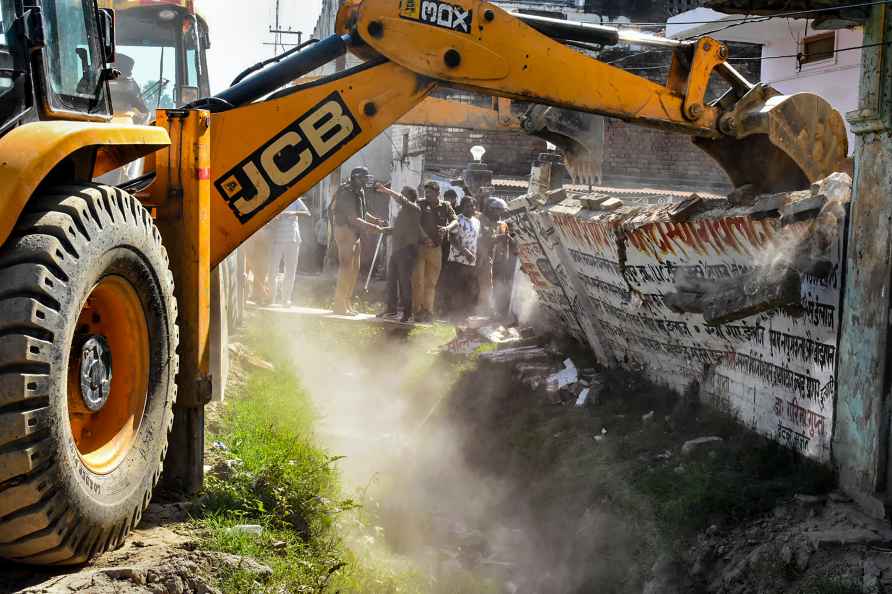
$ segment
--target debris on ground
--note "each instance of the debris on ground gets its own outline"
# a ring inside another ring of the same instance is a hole
[[[551,392],[555,392],[571,384],[577,383],[579,378],[578,371],[572,360],[568,358],[563,361],[564,368],[556,373],[553,374],[546,379],[546,391]]]
[[[834,501],[847,498],[835,493],[832,497],[822,497],[797,495],[765,516],[725,531],[713,527],[700,535],[686,556],[689,574],[695,581],[699,591],[717,594],[755,594],[765,592],[817,592],[830,591],[889,592],[892,587],[892,529],[886,522],[872,518],[860,511],[854,503]],[[831,584],[848,584],[852,589],[830,589]]]
[[[503,344],[517,342],[521,340],[521,335],[517,328],[511,327],[507,328],[503,326],[485,326],[478,330],[479,334],[492,343],[499,344]]]
[[[687,441],[682,445],[681,452],[685,456],[716,448],[723,443],[724,439],[717,436],[711,436],[707,437],[703,437]]]
[[[235,362],[244,368],[257,369],[270,371],[274,370],[273,364],[261,358],[251,351],[243,344],[236,342],[231,342],[228,347],[229,353],[235,360]]]
[[[440,351],[455,355],[467,356],[475,352],[484,345],[494,345],[496,349],[508,349],[535,344],[536,338],[533,329],[494,324],[490,319],[481,317],[472,317],[467,319],[465,323],[456,326],[456,338],[444,346]]]
[[[493,351],[481,354],[480,359],[486,362],[500,364],[537,363],[543,364],[552,362],[553,358],[543,347],[530,346],[528,347],[520,347]]]
[[[243,525],[237,525],[230,528],[229,531],[234,534],[245,534],[253,536],[261,536],[263,532],[263,527],[259,525],[253,524],[247,524]]]

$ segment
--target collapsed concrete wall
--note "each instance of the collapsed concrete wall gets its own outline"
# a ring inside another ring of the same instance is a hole
[[[810,191],[740,200],[701,200],[695,195],[680,203],[661,206],[627,204],[604,195],[548,198],[544,193],[532,193],[511,202],[511,222],[517,236],[521,266],[537,292],[540,302],[567,331],[589,345],[602,363],[640,371],[653,380],[681,392],[696,384],[703,398],[737,416],[741,422],[815,460],[829,463],[836,396],[836,357],[840,321],[845,208],[852,190],[848,176],[839,175]],[[683,277],[695,278],[700,285],[736,286],[744,298],[781,265],[794,269],[798,302],[750,315],[726,324],[709,324],[703,313],[679,312],[670,301]]]

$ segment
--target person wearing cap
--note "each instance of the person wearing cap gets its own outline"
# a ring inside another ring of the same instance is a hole
[[[446,296],[450,291],[449,287],[455,285],[455,280],[452,276],[453,271],[453,267],[448,266],[450,246],[450,241],[442,241],[442,263],[441,270],[436,291],[436,301],[435,305],[438,314],[445,316],[449,309],[449,305],[446,301]],[[443,194],[443,200],[450,205],[460,218],[461,216],[461,208],[456,190],[449,188]]]
[[[445,269],[448,280],[444,288],[444,306],[449,319],[462,319],[472,314],[476,298],[473,288],[476,281],[477,252],[479,243],[480,222],[476,215],[475,200],[467,194],[461,201],[460,206],[461,212],[458,217],[458,225],[450,234],[448,262]]]
[[[341,185],[335,192],[330,209],[334,224],[334,236],[338,251],[339,268],[334,307],[335,313],[341,315],[356,315],[351,302],[360,271],[361,241],[363,231],[371,231],[377,233],[384,233],[384,221],[371,215],[367,210],[364,190],[369,181],[369,172],[364,166],[352,169],[349,181]]]
[[[407,186],[403,188],[402,193],[398,193],[380,183],[375,186],[377,191],[391,197],[400,205],[400,210],[395,220],[391,235],[391,256],[388,268],[387,297],[387,308],[378,317],[389,318],[398,315],[400,306],[402,309],[401,322],[406,323],[412,321],[413,311],[412,279],[419,245],[426,236],[420,224],[421,209],[418,203],[416,190]]]
[[[496,245],[508,239],[508,225],[502,221],[508,210],[506,201],[491,197],[485,199],[483,212],[480,218],[481,224],[476,265],[477,269],[478,297],[478,315],[488,315],[494,312],[493,293],[493,259]]]
[[[299,256],[300,246],[302,241],[299,226],[299,216],[310,216],[310,212],[301,199],[298,199],[278,215],[267,225],[271,234],[270,283],[273,293],[273,305],[283,304],[287,306],[291,306]],[[284,277],[283,282],[280,287],[275,281],[280,265],[284,260]]]
[[[446,202],[441,201],[439,184],[431,180],[424,184],[425,199],[421,202],[421,226],[426,235],[419,248],[413,278],[413,303],[415,311],[415,320],[419,322],[432,322],[438,280],[442,269],[442,244],[450,231],[457,226],[458,222],[454,209]]]

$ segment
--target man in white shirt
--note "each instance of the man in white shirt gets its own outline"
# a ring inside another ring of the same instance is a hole
[[[447,262],[449,282],[445,302],[446,313],[453,318],[462,318],[469,315],[475,303],[475,288],[477,256],[480,230],[480,221],[475,215],[476,211],[473,198],[466,196],[461,200],[457,226],[450,232],[450,244]]]
[[[271,234],[270,271],[270,285],[273,291],[273,305],[291,305],[299,256],[301,237],[299,226],[299,216],[310,216],[309,210],[299,198],[290,206],[274,218],[268,225]],[[284,278],[280,286],[276,281],[280,265],[284,260]]]

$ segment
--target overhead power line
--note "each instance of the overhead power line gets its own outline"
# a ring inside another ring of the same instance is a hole
[[[840,4],[828,7],[791,11],[763,16],[747,16],[724,19],[720,21],[678,21],[670,24],[675,25],[693,25],[727,23],[739,23],[744,24],[773,19],[806,17],[817,14],[837,11],[843,9],[869,7],[887,4],[892,4],[892,0],[873,0],[851,4]],[[666,27],[666,22],[608,22],[600,23],[606,25],[642,27]],[[549,3],[538,0],[505,0],[498,3],[532,6],[545,6]],[[561,5],[556,5],[555,8],[573,8],[569,2]]]
[[[836,11],[844,9],[867,7],[888,4],[892,4],[892,0],[873,0],[851,4],[841,4],[828,7],[785,12],[772,15],[758,16],[747,16],[723,19],[719,21],[714,20],[708,21],[676,21],[671,23],[663,22],[627,22],[601,23],[606,25],[656,27],[664,27],[668,24],[679,25],[715,24],[724,23],[737,23],[760,22],[764,20],[787,18],[807,17],[811,15]]]
[[[727,23],[736,21],[745,22],[752,18],[771,19],[806,17],[810,15],[829,12],[834,12],[843,9],[866,7],[888,4],[892,4],[892,0],[874,0],[869,2],[864,2],[852,4],[844,4],[828,7],[786,12],[769,15],[753,17],[748,16],[729,19],[723,19],[717,22],[723,22]],[[674,25],[693,24],[712,24],[718,21],[677,21],[670,24]],[[664,26],[668,23],[629,23],[645,26]]]
[[[756,61],[776,59],[797,58],[801,57],[801,54],[788,54],[784,55],[768,56],[748,58],[730,58],[729,61]],[[892,45],[892,41],[855,46],[837,49],[832,52],[825,52],[834,54],[868,48]],[[670,65],[666,65],[649,67],[634,67],[626,68],[627,71],[642,71],[668,69]]]

